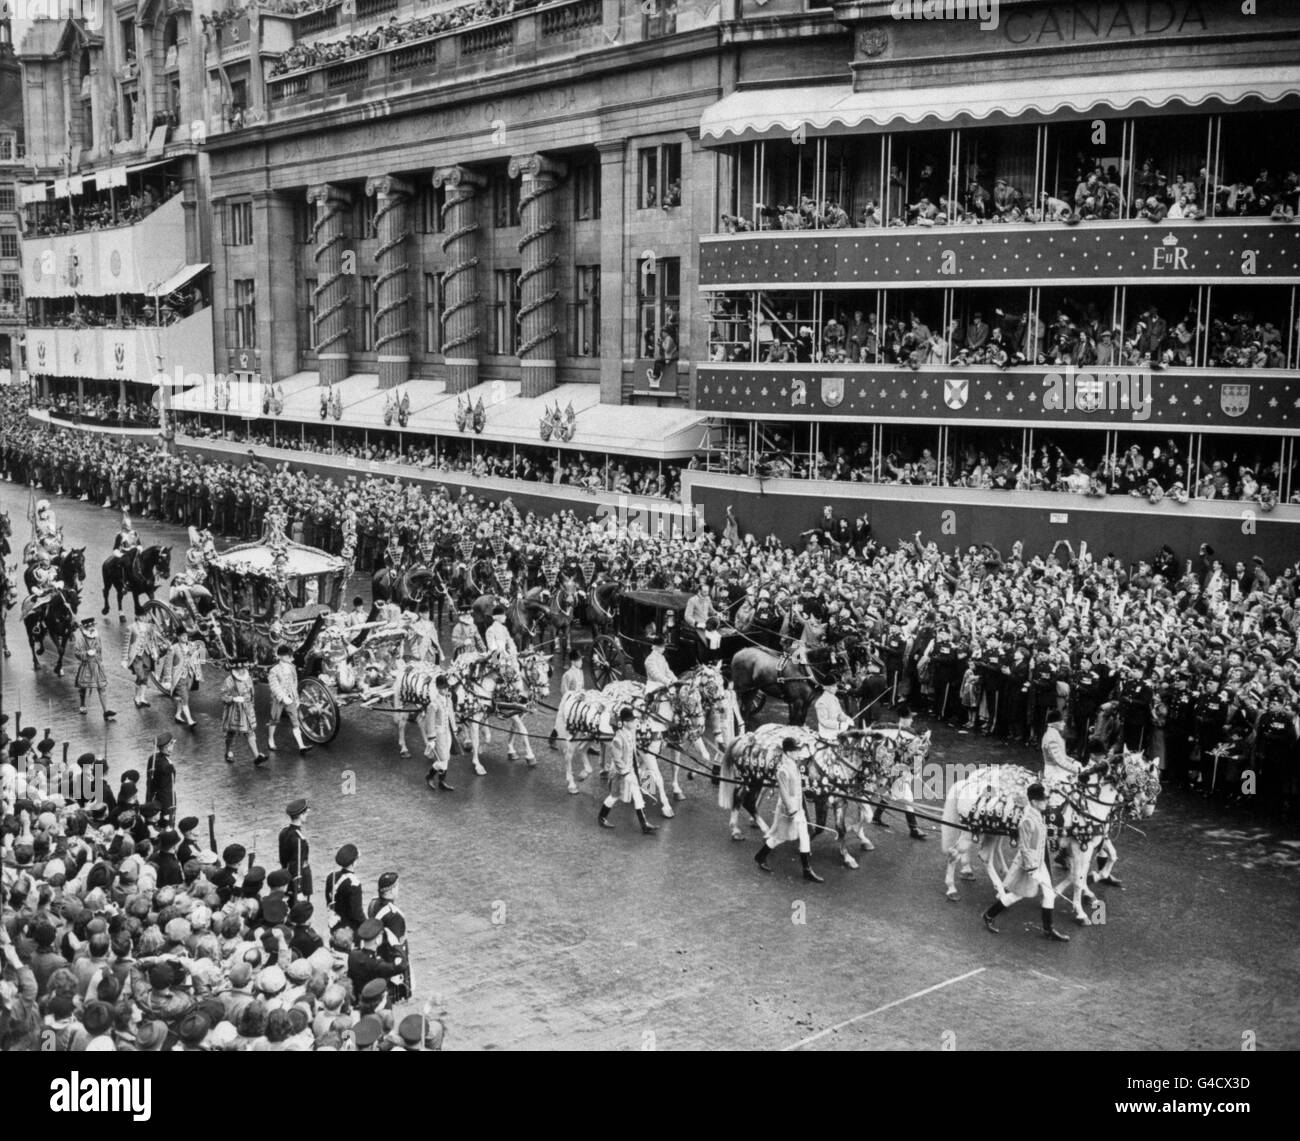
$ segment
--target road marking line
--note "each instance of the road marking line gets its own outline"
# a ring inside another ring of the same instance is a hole
[[[974,977],[988,969],[982,967],[918,991],[836,1024],[784,1048],[782,1052],[789,1052],[800,1048],[848,1026],[916,999]]]

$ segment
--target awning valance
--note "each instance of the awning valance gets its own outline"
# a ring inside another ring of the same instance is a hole
[[[167,296],[181,288],[200,273],[207,269],[209,263],[197,263],[186,265],[150,291],[152,296]]]
[[[1011,121],[1027,115],[1046,120],[1068,112],[1083,114],[1101,106],[1118,113],[1136,108],[1198,107],[1208,103],[1235,105],[1251,98],[1269,104],[1300,95],[1300,69],[1289,67],[1211,68],[1133,72],[1109,76],[1087,75],[1016,80],[937,87],[855,92],[843,85],[753,89],[736,92],[705,110],[701,123],[702,139],[731,142],[792,134],[802,126],[817,134],[843,134],[873,126],[883,128],[969,121]]]

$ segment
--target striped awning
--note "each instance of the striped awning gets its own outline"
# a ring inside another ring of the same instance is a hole
[[[882,128],[950,123],[1000,123],[1028,116],[1046,121],[1070,113],[1085,114],[1102,107],[1118,113],[1138,108],[1199,107],[1206,105],[1235,105],[1251,99],[1270,104],[1300,96],[1300,67],[1263,67],[1259,68],[1210,68],[1157,71],[1136,70],[1112,76],[1084,75],[921,88],[860,91],[841,85],[751,89],[734,92],[706,110],[701,121],[702,139],[728,143],[791,134],[801,127],[818,134],[841,134],[860,131],[869,126]]]

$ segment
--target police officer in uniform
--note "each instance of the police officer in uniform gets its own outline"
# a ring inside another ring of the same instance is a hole
[[[1153,693],[1151,687],[1142,677],[1138,669],[1130,665],[1125,671],[1117,692],[1123,726],[1123,740],[1126,748],[1135,749],[1145,742],[1150,716]]]
[[[309,899],[313,892],[312,874],[309,862],[310,845],[302,831],[310,808],[306,799],[300,798],[288,803],[286,810],[290,823],[279,833],[279,852],[280,866],[291,876],[288,893],[290,900]]]
[[[931,661],[934,674],[934,688],[938,719],[946,721],[955,718],[961,713],[960,689],[967,659],[955,643],[949,630],[944,627],[939,629],[931,655]]]
[[[379,898],[370,903],[367,917],[381,923],[383,929],[377,949],[378,956],[385,962],[398,968],[401,972],[388,978],[388,990],[390,1005],[411,997],[411,985],[406,920],[396,901],[398,890],[398,873],[386,872],[379,877],[378,884]]]
[[[1085,650],[1078,655],[1078,660],[1071,675],[1071,683],[1073,738],[1076,743],[1088,740],[1091,725],[1106,695],[1108,681],[1104,664],[1095,664]]]
[[[330,928],[331,933],[342,926],[350,927],[355,933],[365,920],[361,885],[354,870],[359,854],[354,844],[346,844],[337,851],[335,859],[338,869],[327,876],[325,887],[326,902],[333,912]]]
[[[886,675],[886,680],[890,693],[889,704],[896,704],[900,699],[899,689],[904,682],[908,642],[898,624],[892,624],[883,646],[883,653]]]
[[[1259,768],[1259,789],[1267,807],[1288,817],[1294,812],[1300,778],[1300,763],[1297,759],[1297,742],[1300,738],[1300,715],[1285,706],[1285,692],[1279,688],[1273,692],[1264,711],[1260,714],[1256,727],[1256,749]]]
[[[1210,675],[1204,681],[1194,704],[1195,734],[1201,757],[1201,771],[1203,779],[1207,770],[1211,775],[1210,783],[1214,783],[1214,750],[1222,744],[1225,738],[1229,698],[1220,687],[1219,667],[1214,667]],[[1207,791],[1212,793],[1214,789],[1207,784]]]
[[[1165,733],[1166,767],[1173,780],[1190,783],[1191,777],[1188,769],[1196,723],[1196,701],[1189,689],[1189,678],[1185,672],[1180,672],[1175,678],[1173,687],[1164,700],[1167,709]]]

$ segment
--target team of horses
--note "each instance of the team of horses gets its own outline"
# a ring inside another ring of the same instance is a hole
[[[853,642],[794,653],[780,651],[778,632],[755,627],[750,644],[733,655],[727,673],[717,664],[699,664],[655,694],[635,679],[565,694],[555,712],[553,741],[563,754],[567,790],[574,795],[593,772],[589,755],[612,740],[622,708],[636,713],[642,787],[669,817],[672,798],[682,798],[681,773],[697,771],[715,780],[733,839],[742,839],[740,812],[762,829],[761,798],[771,786],[784,739],[793,736],[799,745],[805,790],[814,807],[815,831],[832,833],[843,865],[858,867],[848,845],[855,834],[863,851],[871,847],[863,828],[878,809],[922,770],[931,736],[868,724],[824,740],[803,725],[826,674],[840,674],[855,661]],[[383,568],[372,577],[373,599],[402,607],[427,605],[439,618],[469,610],[481,631],[490,623],[493,609],[503,601],[519,655],[470,653],[442,666],[407,663],[398,667],[392,701],[403,756],[408,722],[421,728],[428,758],[435,754],[429,714],[434,679],[443,672],[475,773],[485,774],[479,747],[490,739],[489,719],[506,721],[508,757],[522,741],[526,763],[537,764],[524,720],[550,692],[553,653],[570,651],[578,622],[608,628],[617,609],[620,584],[598,579],[587,592],[565,577],[553,586],[524,582],[505,592],[490,560],[435,561],[397,569]],[[1111,873],[1118,858],[1113,836],[1125,819],[1151,816],[1160,789],[1156,761],[1128,750],[1075,780],[1049,786],[1049,823],[1058,836],[1066,872],[1056,891],[1070,898],[1076,920],[1085,925],[1096,899],[1088,875],[1099,852]],[[1011,842],[1034,774],[1019,766],[991,764],[955,781],[945,792],[941,834],[948,899],[960,898],[955,881],[976,879],[971,860],[977,854],[1000,895],[1012,858]],[[55,585],[38,598],[33,557],[23,577],[30,592],[22,615],[37,672],[47,637],[58,653],[54,673],[60,676],[85,582],[85,548],[67,548],[53,561]],[[136,614],[170,576],[170,546],[154,545],[108,556],[102,566],[104,616],[114,590],[121,620],[123,595],[131,594]],[[0,511],[0,613],[17,605],[16,567],[9,567],[11,523]],[[748,728],[770,695],[787,703],[790,724]],[[872,675],[854,696],[867,708],[884,694],[884,678]],[[663,776],[665,761],[672,772],[671,787]]]

